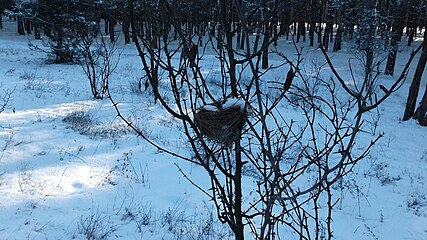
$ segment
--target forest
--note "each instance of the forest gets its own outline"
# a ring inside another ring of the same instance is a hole
[[[427,239],[427,191],[425,174],[427,157],[427,78],[424,72],[427,60],[427,1],[420,0],[136,0],[1,0],[0,5],[0,133],[1,140],[0,176],[0,239],[236,239]]]

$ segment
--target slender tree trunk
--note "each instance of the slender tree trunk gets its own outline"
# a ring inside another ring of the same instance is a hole
[[[421,102],[414,115],[414,118],[418,120],[419,124],[422,126],[427,126],[427,118],[426,114],[427,110],[427,85]]]
[[[139,26],[138,33],[139,35],[140,33],[141,37],[148,38],[150,37],[149,22],[150,21],[146,18],[142,18],[137,22],[139,22]]]
[[[34,36],[36,40],[37,38],[37,40],[41,39],[40,28],[35,22],[34,24]]]
[[[288,24],[287,26],[285,26],[286,40],[289,40],[290,28]]]
[[[310,46],[314,46],[314,33],[315,25],[314,21],[311,20],[309,30],[309,36]]]
[[[329,3],[326,6],[326,21],[325,32],[323,38],[322,46],[324,47],[325,51],[328,51],[328,47],[329,43],[332,39],[333,25],[333,17],[331,11],[332,11],[332,7],[330,6],[331,2],[327,2]]]
[[[240,49],[241,37],[241,32],[239,31],[237,31],[237,38],[236,49]]]
[[[110,12],[109,17],[108,22],[109,20],[108,29],[110,37],[110,40],[112,43],[115,42],[115,31],[114,33],[115,22],[113,17],[111,13]]]
[[[22,16],[18,16],[17,20],[17,24],[18,30],[19,35],[25,35],[24,22],[24,21]]]
[[[396,61],[398,46],[399,40],[398,42],[399,35],[397,31],[393,31],[391,38],[391,47],[387,60],[385,72],[385,75],[388,75],[393,76],[394,72],[395,65]]]
[[[274,40],[273,45],[276,46],[277,46],[278,43],[277,42],[279,36],[278,35],[277,23],[274,23],[273,26],[273,34]]]
[[[324,32],[323,38],[322,45],[325,51],[328,51],[329,45],[329,34],[327,30],[327,26],[325,29],[325,34]]]
[[[322,46],[322,33],[323,29],[321,23],[317,26],[317,35],[318,33],[317,41],[320,46]]]
[[[109,21],[106,17],[106,19],[104,19],[104,31],[106,35],[109,35]]]
[[[336,33],[336,36],[333,48],[333,52],[337,52],[337,51],[341,50],[342,46],[342,34],[343,32],[342,27],[343,26],[339,25]]]
[[[401,39],[401,33],[403,29],[404,25],[404,21],[403,23],[404,17],[401,8],[396,8],[391,10],[394,12],[393,17],[395,19],[391,27],[392,28],[391,39],[391,44],[390,42],[391,49],[389,53],[386,65],[385,74],[385,75],[389,75],[393,76],[396,60],[397,55],[398,45]]]
[[[31,23],[28,19],[24,19],[24,26],[27,33],[28,34],[30,34],[28,35],[32,34],[31,27]]]
[[[222,47],[222,36],[223,38],[222,25],[220,24],[218,24],[217,42],[217,49],[223,48]]]
[[[262,69],[267,69],[269,64],[268,57],[268,50],[269,52],[268,44],[270,37],[270,23],[267,21],[265,24],[265,30],[263,43],[262,48],[263,46],[262,59]]]
[[[242,169],[243,165],[241,156],[240,137],[235,141],[235,155],[236,159],[235,181],[234,180],[235,186],[235,197],[234,201],[235,219],[235,225],[233,231],[235,235],[235,240],[244,240],[244,227],[243,223],[242,202]]]
[[[256,53],[258,50],[258,45],[260,37],[260,31],[258,27],[256,30],[256,35],[254,43],[253,52],[254,53]]]
[[[240,49],[242,49],[243,50],[245,46],[245,40],[246,36],[244,30],[243,32],[243,28],[241,34],[241,38]]]
[[[230,7],[230,2],[226,0],[220,0],[220,21],[224,35],[226,43],[225,46],[228,57],[229,62],[229,66],[228,70],[230,82],[231,96],[236,97],[238,96],[237,82],[236,69],[236,65],[237,65],[234,53],[233,45],[232,20],[232,11],[229,11]]]
[[[301,26],[302,24],[301,29],[301,33],[303,40],[304,43],[306,40],[306,25],[304,21],[301,21]]]
[[[408,40],[408,46],[412,46],[411,45],[414,40],[415,30],[413,29],[411,29],[409,33]]]
[[[129,44],[131,40],[130,35],[130,24],[129,20],[125,17],[124,21],[123,19],[123,24],[122,28],[125,40],[125,44]]]
[[[427,60],[427,30],[424,34],[423,48],[417,66],[414,76],[413,80],[410,87],[405,110],[404,115],[402,119],[404,121],[408,120],[415,115],[414,114],[414,113],[419,90],[419,88],[421,80]],[[424,115],[420,117],[424,120],[425,116],[425,110],[422,110],[426,108],[427,108],[426,103],[427,105],[425,98],[424,98],[426,94],[424,94],[422,105],[424,104],[424,106],[420,106],[421,110],[419,111],[424,111]],[[423,112],[417,114],[419,119],[421,113]]]

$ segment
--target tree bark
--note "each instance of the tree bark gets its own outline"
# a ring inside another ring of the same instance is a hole
[[[395,65],[396,61],[398,46],[399,40],[398,42],[399,34],[397,31],[393,31],[391,39],[391,49],[388,56],[386,65],[385,74],[386,75],[388,75],[393,76],[394,72]]]
[[[268,21],[266,21],[265,26],[265,30],[263,43],[262,48],[263,46],[262,57],[262,69],[268,69],[269,62],[268,59],[268,50],[269,52],[268,44],[270,37],[270,22]]]
[[[31,29],[31,22],[27,19],[24,20],[24,25],[25,29],[29,35],[32,34]]]
[[[333,52],[337,52],[337,51],[341,50],[342,46],[342,36],[343,30],[342,32],[342,27],[343,26],[339,25],[337,30],[334,44],[333,48]]]
[[[115,42],[115,31],[114,33],[115,22],[113,17],[111,13],[109,15],[109,20],[108,29],[110,37],[110,40],[112,43]]]
[[[311,20],[309,30],[309,34],[310,46],[314,46],[314,33],[315,25],[314,21]]]
[[[35,39],[39,40],[40,38],[41,40],[40,28],[39,26],[35,24],[34,27],[34,35]]]
[[[241,38],[240,49],[242,49],[243,50],[245,46],[245,40],[246,36],[244,30],[243,32],[243,28],[241,34]]]
[[[404,20],[403,12],[401,8],[401,7],[394,6],[391,10],[394,21],[391,27],[392,28],[391,37],[391,49],[388,55],[387,63],[386,64],[385,75],[389,75],[393,76],[396,60],[397,55],[398,45],[401,39],[401,33],[403,29],[404,25],[403,19]]]
[[[125,44],[129,44],[131,40],[130,33],[130,24],[129,20],[125,17],[124,21],[123,19],[123,24],[122,29],[125,39]]]
[[[235,225],[233,231],[235,235],[235,240],[244,240],[244,227],[243,223],[242,202],[242,169],[243,165],[241,156],[240,137],[235,141],[235,155],[236,159],[235,181],[234,180],[235,188],[235,197],[234,201],[235,219]]]
[[[25,35],[24,22],[24,21],[22,16],[18,16],[17,20],[17,24],[18,30],[19,35]]]
[[[411,45],[414,40],[415,30],[413,29],[411,29],[409,33],[408,40],[408,46],[412,46]]]
[[[405,110],[404,115],[402,119],[404,121],[408,120],[415,115],[414,114],[414,113],[419,90],[419,88],[421,80],[427,60],[427,30],[424,34],[423,48],[421,54],[420,58],[417,65],[413,80],[409,89],[409,91]],[[417,118],[420,118],[420,114],[419,112],[418,114]],[[424,113],[421,117],[424,118],[425,113],[424,111]],[[420,105],[421,110],[426,106],[421,107]],[[424,100],[425,95],[422,100],[425,101]],[[427,105],[424,101],[424,105]]]
[[[104,20],[104,31],[106,35],[109,35],[109,21],[106,17]]]
[[[418,120],[419,124],[422,126],[427,126],[427,119],[426,115],[427,109],[427,85],[421,102],[419,107],[418,107],[414,116],[414,118]]]

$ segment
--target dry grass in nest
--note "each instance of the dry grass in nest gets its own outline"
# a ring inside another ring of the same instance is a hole
[[[219,109],[214,111],[208,110],[203,108],[198,110],[195,115],[195,119],[200,131],[201,131],[202,135],[206,137],[211,140],[228,145],[240,137],[243,127],[246,122],[247,118],[247,113],[239,106],[235,106],[225,109]]]

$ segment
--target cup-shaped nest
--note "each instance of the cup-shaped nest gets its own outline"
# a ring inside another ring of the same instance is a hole
[[[239,138],[240,138],[243,128],[247,120],[247,113],[244,108],[244,104],[237,100],[232,102],[228,101],[207,105],[197,110],[195,114],[195,120],[197,124],[202,135],[207,138],[223,144],[229,145]]]

